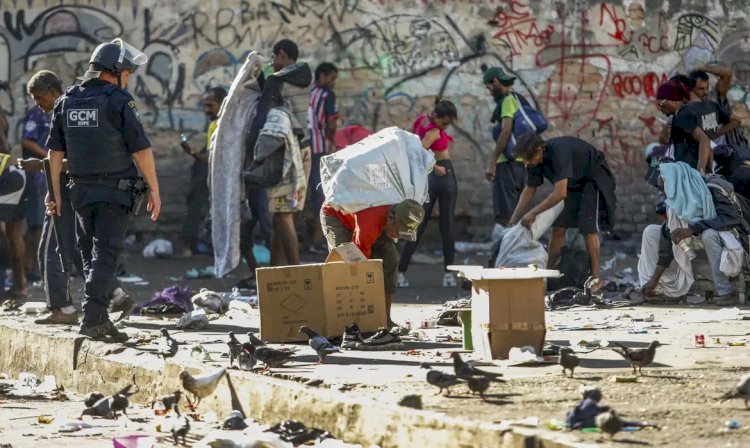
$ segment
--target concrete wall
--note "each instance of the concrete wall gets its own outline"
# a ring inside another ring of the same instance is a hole
[[[472,217],[468,230],[478,233],[492,220],[489,187],[482,175],[487,155],[492,148],[489,118],[493,102],[481,83],[480,64],[501,65],[519,77],[516,87],[552,120],[550,135],[578,135],[605,151],[618,179],[623,231],[634,232],[651,217],[650,191],[642,185],[643,147],[655,140],[662,125],[653,101],[657,84],[677,71],[686,71],[708,61],[719,60],[734,67],[735,79],[731,92],[736,111],[746,117],[750,103],[750,26],[746,20],[750,0],[541,1],[523,0],[178,0],[0,0],[0,80],[10,80],[10,92],[0,92],[0,109],[11,116],[12,140],[18,141],[22,116],[31,105],[23,86],[35,69],[50,68],[69,82],[83,71],[94,44],[121,35],[151,55],[148,66],[135,75],[130,90],[137,100],[157,153],[165,200],[164,220],[155,226],[140,218],[136,227],[143,232],[173,233],[180,225],[190,162],[177,146],[179,132],[201,132],[206,123],[197,103],[206,86],[229,83],[248,50],[256,49],[268,55],[274,42],[285,36],[300,43],[302,59],[313,63],[332,60],[342,69],[336,90],[344,123],[360,123],[376,129],[392,125],[408,127],[418,113],[429,110],[436,94],[457,102],[460,117],[453,152],[460,184],[458,215]]]

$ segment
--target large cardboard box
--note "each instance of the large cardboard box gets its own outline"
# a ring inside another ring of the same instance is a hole
[[[363,332],[373,332],[386,324],[386,314],[382,260],[369,260],[351,243],[334,250],[325,263],[257,269],[256,273],[261,323],[260,330],[261,338],[273,342],[305,341],[307,337],[298,333],[299,326],[305,325],[328,337],[341,336],[346,325],[356,322]]]
[[[487,269],[477,266],[456,266],[455,270],[459,271],[459,275],[472,281],[472,335],[475,352],[485,359],[507,359],[511,347],[533,346],[537,354],[541,354],[546,332],[545,317],[545,277],[560,277],[559,271],[527,268],[509,269]]]

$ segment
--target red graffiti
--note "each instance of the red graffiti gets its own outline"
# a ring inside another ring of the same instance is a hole
[[[490,23],[500,28],[492,37],[503,40],[507,43],[513,55],[520,55],[522,50],[531,45],[538,48],[549,44],[551,37],[554,33],[555,29],[553,25],[548,25],[540,29],[536,22],[536,20],[527,4],[516,0],[509,0],[509,8],[498,11]]]
[[[622,45],[631,46],[623,53],[634,52],[637,56],[639,48],[642,52],[654,54],[671,51],[670,41],[668,33],[668,26],[663,13],[659,13],[658,26],[657,25],[658,34],[651,34],[649,30],[637,32],[630,28],[627,22],[618,15],[616,7],[602,3],[600,7],[600,15],[599,26],[607,32],[607,35]]]
[[[600,9],[600,15],[599,26],[603,26],[605,22],[605,14],[614,27],[612,31],[607,33],[610,37],[623,43],[624,44],[629,44],[632,39],[632,29],[629,37],[626,37],[627,22],[623,19],[618,17],[615,7],[602,3]]]
[[[623,98],[630,96],[637,96],[644,95],[648,98],[655,98],[657,89],[660,84],[668,79],[666,73],[662,73],[660,76],[653,72],[650,72],[643,75],[625,75],[617,74],[612,77],[611,86],[616,97]]]

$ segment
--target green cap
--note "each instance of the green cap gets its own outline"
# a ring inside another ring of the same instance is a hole
[[[491,83],[494,78],[498,78],[501,82],[508,83],[513,81],[517,78],[506,73],[502,68],[498,67],[490,67],[484,72],[483,76],[483,80],[484,84]]]
[[[391,212],[395,219],[399,234],[399,239],[411,241],[416,241],[417,237],[417,230],[419,226],[424,218],[424,210],[421,204],[416,201],[411,199],[407,199],[396,205],[392,208]]]

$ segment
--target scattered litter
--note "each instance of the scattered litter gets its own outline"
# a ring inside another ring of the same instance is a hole
[[[253,254],[256,260],[259,265],[266,265],[270,264],[270,250],[266,246],[259,244],[255,244],[253,247]]]
[[[176,326],[177,329],[202,329],[208,327],[209,323],[208,317],[203,309],[200,309],[183,314],[180,319]]]
[[[222,295],[216,292],[203,288],[199,293],[192,296],[191,301],[195,308],[205,310],[206,313],[223,314],[229,309],[229,301],[224,299]]]
[[[603,348],[609,346],[609,342],[606,340],[595,339],[591,340],[581,339],[570,339],[570,345],[574,347],[578,346],[585,348]]]
[[[655,320],[655,316],[654,314],[650,314],[650,315],[644,318],[632,318],[631,321],[636,322],[652,322]]]
[[[689,313],[674,319],[680,323],[701,323],[718,322],[732,320],[738,320],[742,319],[739,308],[735,307],[731,308],[724,308],[714,311],[704,310],[700,310]]]
[[[198,344],[199,345],[194,345],[191,349],[191,353],[190,355],[192,358],[204,361],[212,361],[210,354],[202,345]]]
[[[156,439],[152,436],[140,435],[130,435],[126,436],[117,436],[112,439],[114,448],[150,448],[154,447],[156,443]]]
[[[525,346],[523,347],[512,347],[509,351],[508,359],[510,366],[525,366],[545,364],[552,364],[557,362],[556,357],[552,356],[541,357],[537,356],[533,347],[529,346]]]
[[[611,259],[607,260],[601,265],[601,269],[606,271],[611,269],[614,267],[617,260],[617,256],[613,256]]]
[[[187,270],[184,277],[187,279],[198,279],[215,278],[215,270],[213,266],[208,266],[199,270],[195,268]]]
[[[118,280],[123,283],[134,283],[143,282],[144,280],[143,278],[138,276],[133,275],[129,275],[127,276],[122,276],[118,277]]]
[[[636,376],[614,376],[613,378],[613,382],[622,383],[634,383],[638,382],[638,377]]]
[[[630,329],[629,331],[628,329],[628,334],[648,334],[648,330],[644,329]]]
[[[193,311],[194,307],[190,299],[193,291],[188,287],[182,287],[175,285],[154,294],[150,301],[135,308],[141,315],[150,314],[180,314]]]
[[[562,421],[555,419],[551,419],[547,424],[547,428],[554,431],[558,431],[562,430],[567,429],[567,425]]]
[[[49,424],[51,423],[55,420],[54,416],[48,415],[39,415],[37,418],[38,423],[43,424]]]
[[[222,424],[222,429],[234,431],[246,429],[248,425],[245,421],[244,417],[241,412],[237,410],[233,410],[224,420]]]
[[[20,306],[19,310],[25,314],[35,314],[42,313],[47,311],[47,306],[46,302],[27,302]]]
[[[729,420],[725,423],[725,427],[730,430],[739,429],[741,425],[739,421],[735,420]]]
[[[142,253],[143,257],[148,259],[155,258],[170,258],[173,254],[173,246],[171,242],[167,240],[163,239],[155,239],[149,243],[145,246]]]
[[[492,249],[492,243],[485,243],[463,242],[455,242],[455,250],[460,253],[472,252],[483,251],[488,251]]]

